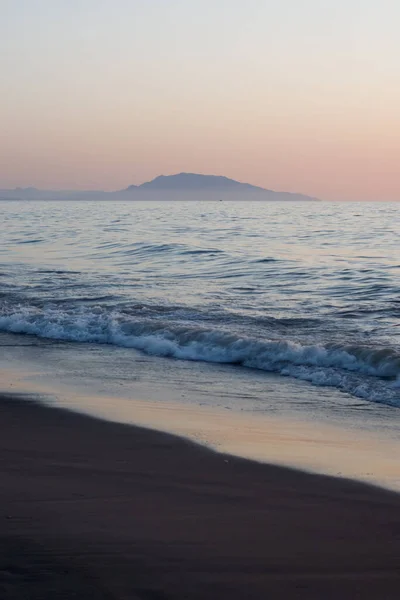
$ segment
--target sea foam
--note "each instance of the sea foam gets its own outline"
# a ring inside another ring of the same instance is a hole
[[[148,354],[186,360],[234,364],[301,379],[320,386],[332,386],[356,396],[370,400],[400,406],[400,354],[391,348],[371,347],[367,345],[315,344],[303,344],[290,339],[255,338],[227,330],[222,327],[212,327],[194,323],[183,323],[146,318],[139,318],[102,306],[64,308],[54,305],[40,308],[28,305],[11,306],[3,305],[0,311],[0,330],[7,332],[33,335],[49,339],[112,345],[140,350]]]

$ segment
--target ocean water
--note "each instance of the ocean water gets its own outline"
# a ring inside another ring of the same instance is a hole
[[[355,406],[366,412],[389,406],[391,419],[396,418],[400,400],[400,203],[237,202],[96,202],[0,201],[0,344],[9,359],[22,354],[77,374],[85,367],[93,379],[126,383],[143,379],[164,391],[169,384],[184,393],[191,387],[212,402],[214,397],[234,396],[238,407],[260,410],[271,409],[271,384],[281,410],[294,406],[300,411],[319,410],[328,414],[334,405],[339,412]]]

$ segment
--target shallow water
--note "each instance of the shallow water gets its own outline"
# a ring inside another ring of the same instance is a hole
[[[266,372],[278,374],[283,386],[295,379],[343,393],[343,399],[362,399],[362,406],[382,404],[400,408],[400,203],[347,204],[272,202],[0,202],[1,241],[0,248],[0,331],[43,339],[127,348],[123,359],[129,363],[130,349],[135,349],[150,355],[210,363],[229,363],[244,371],[237,392],[244,392],[251,368],[257,371],[267,386]],[[176,361],[168,361],[170,371],[176,370]]]

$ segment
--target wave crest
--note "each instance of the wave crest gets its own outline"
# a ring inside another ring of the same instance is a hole
[[[316,385],[333,386],[357,396],[376,401],[400,405],[400,354],[391,348],[380,348],[363,345],[305,345],[289,339],[273,340],[248,337],[217,328],[204,327],[193,323],[187,324],[137,317],[101,306],[62,308],[58,306],[39,307],[19,305],[15,306],[3,306],[0,312],[0,330],[13,333],[27,334],[50,339],[115,345],[140,350],[150,354],[187,360],[236,364],[251,368],[278,373],[306,380]]]

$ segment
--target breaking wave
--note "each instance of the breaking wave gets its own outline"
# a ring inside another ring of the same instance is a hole
[[[211,326],[196,322],[181,322],[139,317],[104,306],[84,306],[62,307],[55,305],[42,307],[4,304],[0,309],[0,330],[4,332],[27,334],[49,339],[112,345],[135,349],[154,355],[186,360],[233,364],[298,378],[320,386],[331,386],[367,400],[400,406],[400,353],[393,348],[353,344],[307,344],[286,338],[272,339],[244,335],[215,324]]]

